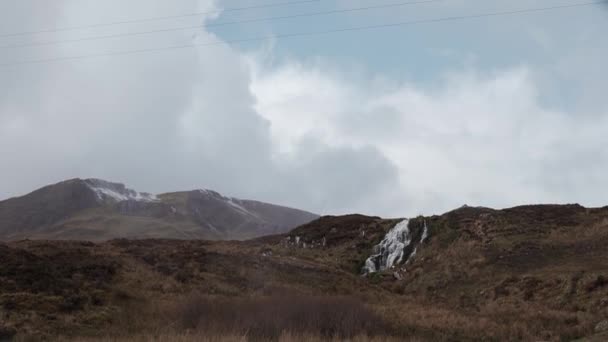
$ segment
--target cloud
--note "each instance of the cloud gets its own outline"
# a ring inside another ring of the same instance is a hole
[[[295,157],[283,157],[271,139],[269,121],[257,112],[254,105],[257,100],[250,91],[251,73],[249,61],[230,47],[218,45],[186,50],[112,58],[97,58],[73,62],[30,65],[5,70],[0,85],[5,95],[0,101],[0,153],[3,157],[0,197],[17,195],[48,183],[72,177],[97,177],[124,182],[143,191],[159,192],[206,187],[234,195],[275,202],[320,212],[374,211],[368,206],[373,197],[380,198],[382,190],[397,179],[393,164],[372,148],[333,147],[313,140],[298,142]],[[19,60],[37,59],[41,56],[65,56],[186,43],[192,36],[185,34],[167,36],[159,41],[148,38],[124,41],[99,41],[94,44],[67,44],[20,52]],[[81,17],[111,18],[116,8],[123,8],[122,17],[146,17],[138,9],[146,7],[147,1],[135,1],[126,8],[117,1],[92,4],[78,1],[54,2],[63,27],[82,25]],[[153,13],[186,13],[214,8],[211,2],[183,1],[180,9],[157,3]],[[202,42],[218,39],[203,30],[196,36]],[[20,30],[17,19],[7,32]],[[53,27],[54,22],[36,23],[42,27]]]
[[[603,147],[608,140],[601,132],[608,130],[608,112],[599,112],[583,120],[584,113],[571,113],[547,109],[541,103],[536,81],[526,66],[490,73],[483,73],[467,70],[446,75],[440,85],[428,91],[407,82],[391,85],[353,82],[315,65],[287,64],[273,70],[258,71],[252,88],[258,99],[257,108],[271,123],[275,144],[286,147],[295,144],[303,137],[312,137],[330,146],[343,147],[372,146],[396,166],[399,174],[399,185],[391,191],[407,194],[401,209],[409,214],[439,212],[464,204],[502,207],[520,204],[544,202],[581,202],[588,205],[603,205],[602,189],[608,182],[600,174],[608,168],[608,154]]]
[[[71,177],[97,177],[124,182],[142,191],[160,192],[208,187],[231,195],[279,203],[326,214],[359,212],[387,216],[405,216],[438,213],[466,203],[499,207],[531,202],[579,202],[589,205],[602,205],[601,189],[608,185],[602,174],[608,167],[605,132],[608,127],[608,112],[593,96],[585,110],[556,109],[543,101],[545,86],[553,79],[527,63],[488,71],[471,65],[443,72],[431,86],[398,76],[366,71],[319,58],[275,59],[275,49],[252,55],[225,44],[180,50],[5,68],[0,70],[0,198],[22,194],[39,186]],[[160,1],[135,0],[126,5],[120,1],[67,0],[40,3],[34,10],[25,2],[0,4],[0,13],[14,13],[0,23],[1,32],[88,24],[84,18],[97,18],[99,22],[210,10],[218,6],[210,1],[181,1],[177,4]],[[192,43],[192,32],[11,50],[2,56],[2,61],[16,61]],[[574,67],[585,58],[573,53],[551,64],[551,72],[600,88],[606,82],[590,69]],[[34,38],[41,41],[85,35],[91,32],[67,32]],[[221,39],[214,34],[200,29],[194,40],[201,43]],[[142,29],[135,24],[119,28],[107,27],[94,34]],[[146,29],[185,24],[163,23],[147,24]],[[598,47],[598,57],[606,54]]]

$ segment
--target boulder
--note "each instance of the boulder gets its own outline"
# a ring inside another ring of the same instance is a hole
[[[596,333],[599,333],[608,331],[608,320],[606,320],[599,322],[595,327],[595,329],[594,329]]]

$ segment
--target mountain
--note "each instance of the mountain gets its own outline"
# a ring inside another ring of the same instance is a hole
[[[117,341],[173,340],[188,341],[208,340],[216,334],[229,334],[213,340],[281,340],[290,341],[307,340],[368,340],[367,336],[379,341],[608,341],[608,208],[586,208],[579,205],[532,205],[499,210],[466,206],[441,215],[411,218],[387,219],[357,215],[322,217],[285,233],[243,241],[161,240],[115,240],[98,243],[70,241],[16,241],[0,245],[0,312],[4,320],[0,322],[0,333],[28,335],[54,341],[57,336],[79,337],[84,336]],[[278,339],[285,329],[296,337]]]
[[[212,190],[198,190],[155,195],[135,191],[122,184],[96,179],[73,179],[42,188],[22,197],[14,198],[0,202],[0,240],[35,239],[52,239],[102,241],[117,238],[132,238],[210,239],[215,240],[244,239],[285,232],[292,228],[316,219],[317,215],[303,211],[255,201],[226,197]]]

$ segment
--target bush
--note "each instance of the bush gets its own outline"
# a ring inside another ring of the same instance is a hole
[[[14,328],[5,326],[4,327],[1,323],[0,326],[0,341],[10,341],[15,336],[17,332]]]
[[[61,310],[65,312],[70,312],[82,310],[89,300],[86,296],[78,294],[72,294],[64,298],[60,306]]]
[[[246,335],[251,338],[268,339],[277,339],[284,332],[300,334],[312,334],[328,338],[351,338],[358,335],[374,336],[387,334],[389,327],[382,319],[361,303],[349,297],[317,297],[285,296],[265,297],[250,299],[213,299],[197,296],[193,296],[177,306],[177,320],[183,329],[222,333],[241,334]]]

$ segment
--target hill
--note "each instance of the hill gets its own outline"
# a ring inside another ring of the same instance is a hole
[[[298,340],[304,336],[351,338],[357,336],[368,338],[423,341],[588,340],[605,340],[608,318],[608,208],[589,209],[576,205],[538,205],[499,210],[465,207],[437,216],[402,219],[386,219],[356,215],[321,218],[287,233],[244,241],[115,240],[97,244],[86,242],[21,241],[0,245],[0,304],[5,333],[25,336],[111,338],[119,340],[149,340],[153,335],[167,341],[195,341],[209,335],[256,338]]]
[[[196,239],[244,239],[285,232],[297,226],[312,221],[319,216],[307,212],[260,202],[227,197],[210,190],[198,190],[155,195],[134,191],[121,184],[95,179],[74,179],[45,187],[22,197],[14,198],[0,202],[0,240],[47,239],[102,241],[118,238],[140,239],[145,238]]]

